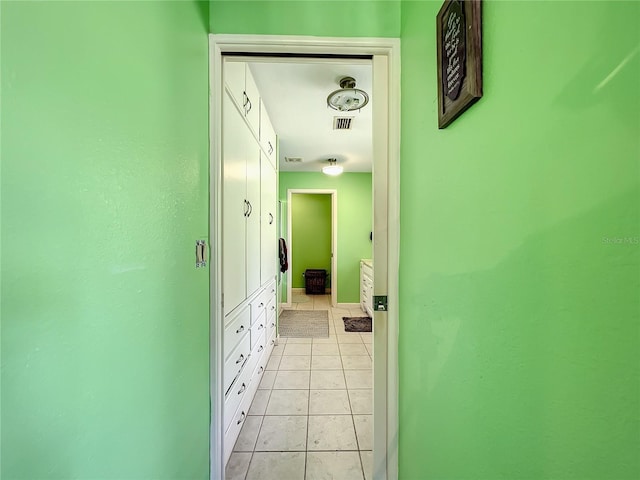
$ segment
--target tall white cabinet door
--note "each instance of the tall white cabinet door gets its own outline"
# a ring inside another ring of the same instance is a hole
[[[276,219],[277,194],[276,189],[277,184],[276,177],[276,172],[266,155],[261,152],[261,281],[263,284],[275,278],[277,270],[276,266],[277,264],[278,253]]]
[[[246,193],[249,204],[250,211],[247,217],[247,225],[246,240],[247,296],[251,296],[260,286],[260,194],[260,150],[258,145],[253,139],[248,144],[247,168],[246,183]]]
[[[246,196],[247,148],[254,143],[246,124],[226,92],[223,101],[223,139],[222,143],[223,157],[222,226],[222,257],[224,308],[225,315],[246,299],[246,254],[245,250],[246,222],[246,213],[248,209]]]
[[[244,98],[245,84],[245,72],[246,66],[245,62],[241,62],[226,58],[224,62],[223,69],[224,82],[234,98],[240,107],[243,108],[245,102]]]
[[[245,93],[247,102],[245,108],[245,114],[248,122],[257,136],[259,135],[260,119],[260,97],[259,92],[252,75],[249,65],[247,63],[245,74]]]

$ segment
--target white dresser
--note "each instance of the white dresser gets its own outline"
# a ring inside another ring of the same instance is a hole
[[[366,312],[369,316],[373,318],[373,264],[371,259],[362,259],[360,262],[360,302],[362,310]]]

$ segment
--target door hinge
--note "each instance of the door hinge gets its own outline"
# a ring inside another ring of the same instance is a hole
[[[385,294],[384,296],[374,296],[373,299],[373,307],[374,311],[388,311],[388,298]]]

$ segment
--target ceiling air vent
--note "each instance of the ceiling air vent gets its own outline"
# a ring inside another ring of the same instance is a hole
[[[302,158],[300,157],[285,157],[285,163],[300,163],[302,162]]]
[[[333,129],[336,130],[350,130],[352,127],[352,122],[354,117],[334,117],[333,125]]]

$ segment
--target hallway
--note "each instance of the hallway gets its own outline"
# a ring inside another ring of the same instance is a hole
[[[244,425],[227,466],[227,480],[310,480],[324,478],[355,480],[372,478],[372,333],[350,333],[344,331],[343,316],[365,316],[359,308],[330,308],[330,295],[310,296],[294,294],[293,299],[301,301],[292,304],[291,309],[329,311],[329,338],[281,338],[274,349]]]

